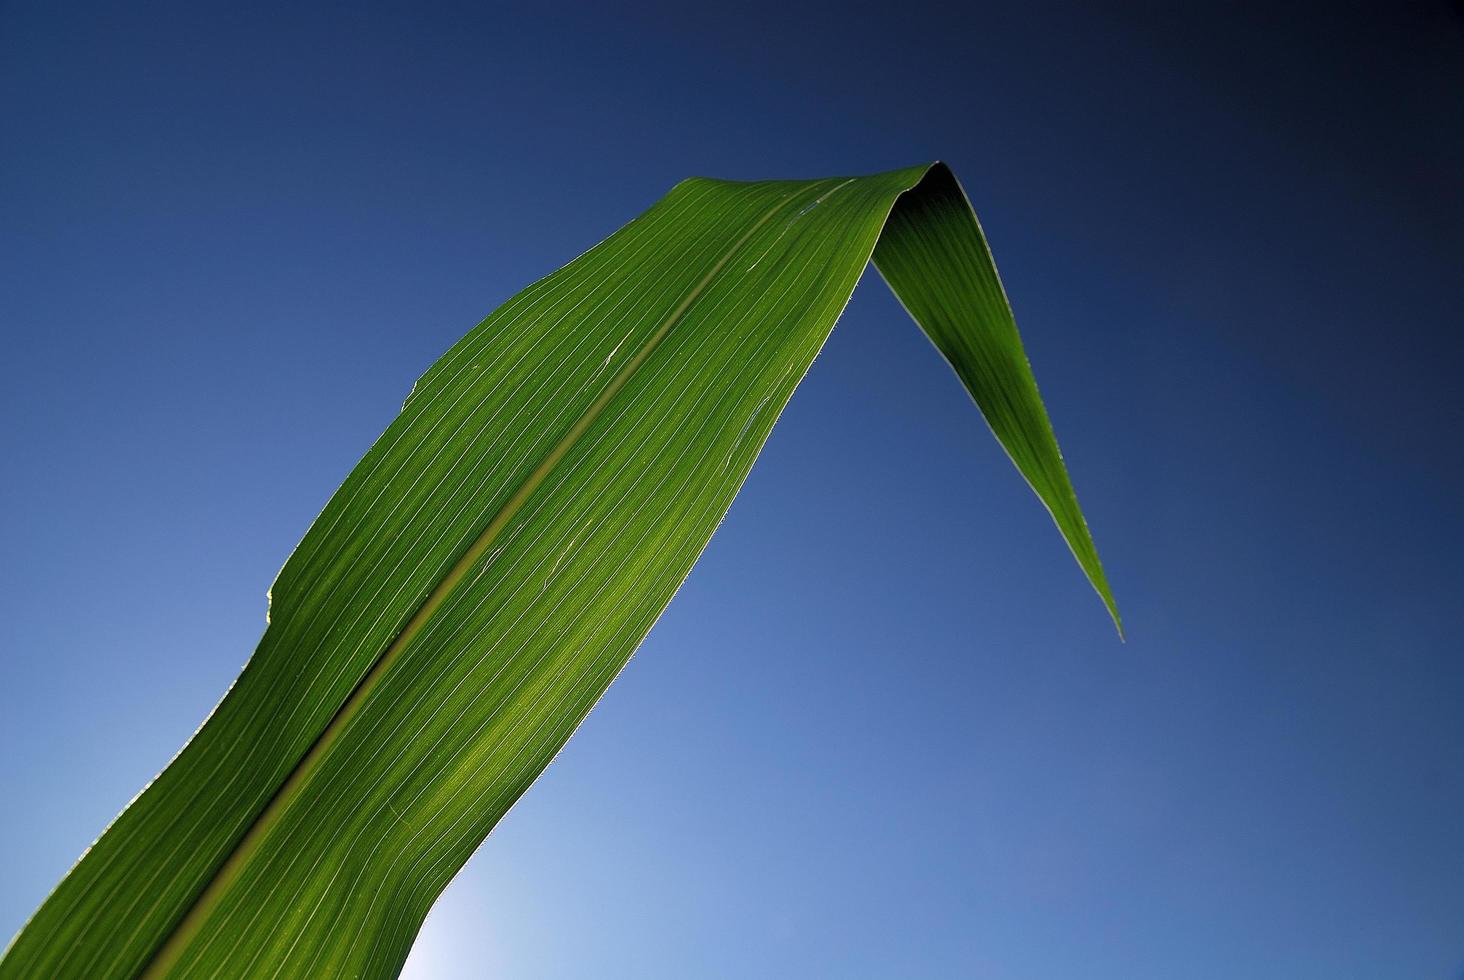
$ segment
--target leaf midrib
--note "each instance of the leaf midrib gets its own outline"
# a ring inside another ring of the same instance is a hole
[[[741,248],[786,205],[792,193],[783,196],[737,239],[676,306],[527,477],[441,579],[369,669],[252,823],[139,976],[143,980],[163,977],[172,969],[215,907],[324,758],[326,753],[407,647],[497,539],[501,532],[566,456]],[[820,203],[826,193],[811,203]]]

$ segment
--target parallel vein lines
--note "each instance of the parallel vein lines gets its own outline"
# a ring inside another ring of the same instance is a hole
[[[784,204],[780,201],[747,229],[672,311],[656,331],[612,379],[599,396],[537,466],[475,540],[446,573],[372,667],[246,833],[142,975],[146,978],[166,976],[206,917],[255,852],[279,814],[309,778],[333,744],[399,657],[523,506],[618,393],[735,254]]]
[[[1049,510],[1106,603],[1111,601],[978,223],[949,171],[939,164],[861,178],[743,184],[692,178],[615,234],[509,300],[433,365],[412,388],[399,415],[323,509],[271,589],[270,626],[244,673],[193,740],[83,858],[0,960],[0,977],[390,977],[399,969],[428,907],[482,839],[561,750],[671,600],[723,517],[784,406],[821,348],[872,253],[886,279],[971,392],[991,428]]]

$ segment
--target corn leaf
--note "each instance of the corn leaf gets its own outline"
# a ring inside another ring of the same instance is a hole
[[[512,298],[434,364],[304,537],[272,585],[266,633],[240,677],[189,744],[105,831],[17,936],[0,965],[0,977],[388,977],[396,975],[432,902],[507,810],[546,767],[650,630],[718,525],[790,395],[814,359],[870,259],[954,369],[1012,459],[1042,501],[1117,623],[1117,614],[977,220],[949,169],[937,164],[865,177],[746,183],[690,178],[609,239]]]

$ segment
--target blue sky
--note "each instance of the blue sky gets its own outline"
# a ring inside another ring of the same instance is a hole
[[[1048,521],[941,362],[875,276],[867,276],[700,565],[632,663],[559,759],[487,842],[433,911],[407,969],[415,977],[1458,978],[1464,971],[1464,588],[1461,424],[1464,19],[1446,3],[1329,4],[691,5],[58,4],[0,3],[0,452],[0,932],[11,935],[86,845],[192,732],[238,670],[262,630],[266,587],[317,511],[429,363],[494,306],[625,223],[683,176],[792,177],[875,171],[940,157],[954,166],[982,217],[1130,633],[1122,646]]]

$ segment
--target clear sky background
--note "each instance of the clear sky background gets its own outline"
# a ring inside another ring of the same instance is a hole
[[[1464,193],[1464,15],[1447,4],[906,3],[653,5],[0,3],[0,934],[11,935],[90,841],[189,736],[233,678],[262,630],[266,587],[315,514],[434,358],[511,293],[603,238],[685,176],[812,177],[946,159],[963,180],[985,225],[1131,636],[1122,646],[1054,530],[948,371],[874,274],[867,277],[688,585],[567,750],[500,826],[433,911],[407,969],[416,978],[1357,978],[1457,980],[1464,972],[1464,452]]]

